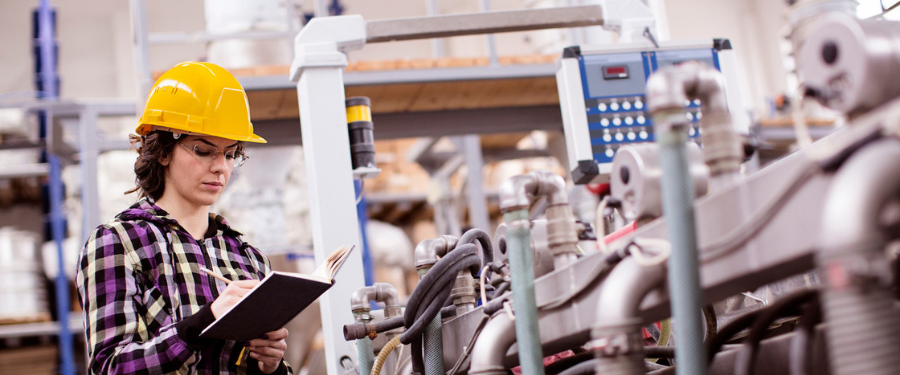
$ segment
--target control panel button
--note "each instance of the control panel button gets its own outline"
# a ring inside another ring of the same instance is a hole
[[[694,105],[699,106],[701,105],[701,103],[700,99],[694,99],[693,102]]]
[[[612,122],[614,126],[620,126],[622,122],[621,118],[617,117],[613,118]]]
[[[698,111],[699,112],[696,112],[695,116],[698,120],[701,119],[702,119],[702,112]]]
[[[630,110],[632,106],[630,102],[626,101],[624,102],[623,102],[621,106],[623,110]]]
[[[693,115],[689,112],[685,113],[685,115],[686,119],[690,121],[693,120]]]
[[[636,102],[635,100],[634,107],[637,109],[643,109],[644,105],[644,103],[642,101],[638,100]]]
[[[616,133],[615,137],[616,141],[623,141],[624,139],[624,135],[621,133]]]
[[[634,123],[634,119],[630,116],[626,116],[628,117],[625,117],[624,121],[626,125],[632,125]]]
[[[636,120],[638,124],[644,124],[646,121],[645,117],[641,115],[637,116]]]
[[[613,149],[607,148],[605,152],[605,155],[610,158],[614,156],[615,153]]]
[[[634,141],[636,138],[636,134],[633,132],[628,132],[627,135],[628,140]]]
[[[696,134],[696,129],[693,127],[691,127],[689,131],[689,135],[691,136],[695,136]]]
[[[605,133],[602,138],[604,142],[610,142],[612,141],[612,137],[609,133]]]
[[[685,99],[683,104],[684,104],[685,107],[689,106],[691,103],[691,101],[687,99]]]
[[[644,130],[641,130],[638,135],[640,139],[644,139],[644,140],[648,139],[649,134]]]
[[[608,127],[610,122],[608,118],[602,118],[600,121],[601,126]]]
[[[617,111],[619,108],[619,104],[617,102],[613,102],[609,104],[609,108],[614,111]]]
[[[607,110],[607,105],[608,104],[600,102],[597,107],[599,111],[604,112]]]

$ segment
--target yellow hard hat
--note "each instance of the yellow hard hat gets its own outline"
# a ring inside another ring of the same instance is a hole
[[[175,66],[160,76],[151,90],[136,130],[137,135],[144,135],[154,130],[163,130],[181,133],[209,135],[232,140],[259,143],[266,143],[265,139],[255,134],[250,120],[248,101],[245,91],[235,77],[222,67],[211,63],[199,62],[185,62]]]

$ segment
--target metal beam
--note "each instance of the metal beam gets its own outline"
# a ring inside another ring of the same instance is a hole
[[[603,25],[602,9],[599,5],[582,6],[536,9],[457,14],[437,16],[368,21],[367,26],[366,42],[371,43],[432,38],[545,29]]]
[[[562,131],[562,125],[561,114],[557,105],[490,108],[380,114],[373,114],[373,120],[376,125],[375,134],[375,139],[388,139],[422,137],[435,137],[453,135],[499,133],[514,132],[528,132],[536,130]]]

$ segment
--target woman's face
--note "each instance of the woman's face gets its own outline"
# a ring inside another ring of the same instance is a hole
[[[228,182],[234,167],[232,156],[237,150],[238,142],[233,140],[210,136],[183,136],[177,143],[170,157],[163,161],[163,165],[167,165],[164,195],[175,194],[170,197],[182,202],[199,206],[209,206],[214,204],[223,191]]]

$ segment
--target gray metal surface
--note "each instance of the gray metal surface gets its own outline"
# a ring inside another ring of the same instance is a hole
[[[460,14],[372,21],[367,22],[366,42],[371,43],[479,34],[571,27],[602,25],[603,21],[601,6],[594,5],[526,10],[521,10]]]
[[[484,161],[479,135],[464,135],[466,136],[454,137],[452,139],[457,148],[462,154],[467,167],[466,182],[466,200],[468,208],[469,225],[473,227],[488,231],[490,223],[484,191],[483,173]]]
[[[900,85],[896,79],[884,79],[894,75],[900,68],[900,22],[884,20],[859,20],[846,14],[832,14],[823,17],[814,33],[804,42],[799,61],[798,72],[805,87],[814,91],[814,97],[836,110],[853,115],[876,107],[900,95]]]
[[[544,77],[552,77],[555,71],[554,64],[523,64],[519,65],[486,66],[449,68],[406,69],[375,71],[355,71],[345,72],[344,81],[346,86],[365,85],[409,83],[493,79]],[[294,88],[294,84],[286,77],[282,75],[274,76],[246,76],[238,77],[239,81],[246,90],[261,90]]]
[[[622,201],[621,213],[627,221],[648,218],[656,218],[662,216],[661,180],[662,174],[659,164],[659,146],[651,143],[626,146],[620,149],[614,158],[610,175],[611,196]],[[693,182],[695,197],[706,195],[709,182],[709,172],[703,161],[702,153],[698,145],[691,142],[687,144],[690,175]]]
[[[749,290],[812,269],[814,251],[818,246],[823,201],[832,177],[828,175],[816,175],[803,185],[750,241],[738,249],[715,257],[704,253],[704,247],[739,227],[761,208],[781,195],[793,177],[811,166],[811,159],[815,160],[843,149],[881,127],[900,130],[900,100],[895,105],[859,118],[855,126],[842,128],[803,151],[792,154],[743,180],[739,184],[697,200],[695,206],[701,258],[700,279],[705,303],[719,300],[739,292]],[[599,294],[596,287],[568,306],[554,311],[541,311],[539,325],[545,355],[587,343]],[[582,282],[601,263],[604,255],[598,253],[582,257],[577,263],[538,278],[535,283],[536,302],[540,306],[570,291]],[[461,335],[478,321],[469,315],[480,314],[480,309],[445,323],[445,362],[454,361],[459,353],[448,349],[465,346],[469,336]],[[654,321],[669,316],[667,298],[664,293],[652,293],[641,303],[641,316],[644,322]],[[647,224],[631,234],[610,244],[614,248],[623,245],[635,237],[665,238],[665,219],[659,219]],[[505,365],[514,364],[515,346],[507,354]]]

